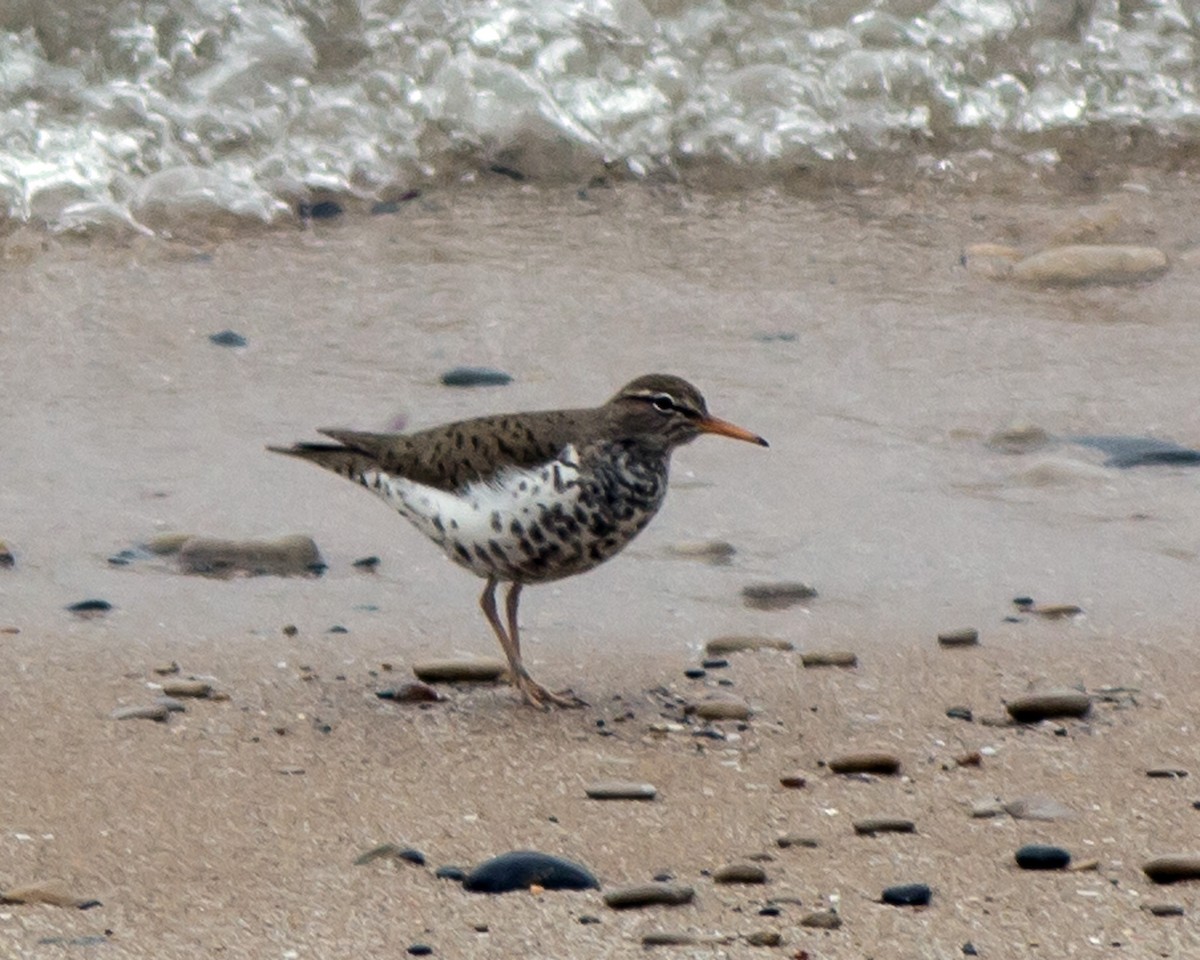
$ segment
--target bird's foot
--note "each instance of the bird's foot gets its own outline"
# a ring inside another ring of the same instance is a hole
[[[548,709],[550,705],[566,708],[580,708],[588,705],[585,701],[578,697],[571,690],[565,690],[560,693],[552,692],[526,676],[519,679],[516,685],[528,703],[540,709]]]

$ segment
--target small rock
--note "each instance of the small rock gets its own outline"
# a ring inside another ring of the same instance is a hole
[[[636,800],[643,801],[654,800],[657,795],[657,791],[653,784],[634,782],[610,780],[593,783],[585,787],[585,793],[589,798],[599,800]]]
[[[856,834],[866,836],[873,836],[880,833],[892,832],[899,833],[915,833],[915,824],[912,820],[890,817],[875,817],[855,820],[852,825]]]
[[[724,658],[707,658],[702,662],[702,666],[705,670],[722,669],[729,667],[729,661]]]
[[[352,566],[357,569],[373,572],[377,570],[381,563],[381,559],[377,556],[372,555],[360,558],[353,561]]]
[[[15,558],[5,541],[0,540],[0,568],[12,568],[15,563]]]
[[[828,762],[829,770],[838,774],[868,773],[882,775],[896,775],[900,770],[902,761],[894,755],[882,752],[862,752],[838,756]]]
[[[84,617],[96,616],[107,612],[113,609],[113,605],[108,601],[101,599],[86,599],[72,604],[66,607],[67,610],[77,615]]]
[[[173,532],[159,535],[153,538],[145,544],[145,548],[151,553],[157,556],[173,555],[179,552],[185,542],[194,538],[194,534]]]
[[[210,334],[208,339],[214,344],[227,347],[246,347],[248,343],[246,337],[230,329],[227,329],[217,333]]]
[[[161,676],[177,675],[180,671],[179,665],[175,660],[168,663],[161,663],[151,668],[154,674]]]
[[[1028,844],[1018,849],[1014,855],[1017,865],[1023,869],[1030,870],[1060,870],[1066,868],[1072,859],[1069,852],[1063,848],[1044,844]]]
[[[700,943],[700,939],[697,935],[685,932],[661,931],[653,931],[643,934],[641,941],[643,947],[696,945]]]
[[[605,892],[603,899],[607,906],[616,910],[636,908],[652,905],[681,905],[691,902],[694,896],[694,890],[690,886],[666,882],[656,882],[615,888]]]
[[[751,713],[749,705],[744,701],[731,697],[714,697],[689,706],[689,710],[702,719],[719,721],[726,720],[747,720]]]
[[[1157,277],[1168,269],[1168,261],[1165,252],[1150,247],[1115,245],[1081,245],[1062,246],[1045,250],[1019,261],[1012,266],[1010,277],[1020,282],[1046,286],[1074,286],[1099,283],[1114,284],[1138,282]]]
[[[1150,778],[1173,779],[1181,779],[1189,776],[1188,771],[1177,768],[1154,768],[1146,770],[1146,776]]]
[[[186,541],[179,550],[178,558],[181,569],[186,573],[208,576],[225,577],[238,574],[251,575],[299,576],[322,572],[325,567],[313,538],[303,535],[289,535],[273,540],[249,540],[239,541],[200,537],[194,537]]]
[[[435,877],[441,879],[446,879],[462,883],[467,878],[467,871],[460,867],[448,865],[440,867],[435,870]]]
[[[179,712],[186,712],[186,706],[183,701],[169,696],[160,696],[155,698],[154,705],[160,705],[166,708],[170,713]]]
[[[1015,799],[1003,804],[1003,810],[1016,819],[1040,821],[1053,821],[1071,818],[1075,814],[1070,808],[1051,798],[1037,795]]]
[[[0,904],[40,904],[84,910],[103,905],[97,899],[77,897],[55,884],[38,884],[21,887],[9,888],[0,892]]]
[[[566,859],[534,851],[513,851],[493,858],[477,866],[468,874],[463,883],[464,889],[472,892],[501,893],[518,890],[528,890],[530,886],[537,885],[547,890],[578,890],[599,888],[599,882],[584,866]]]
[[[1036,604],[1030,607],[1026,608],[1024,612],[1039,616],[1045,619],[1065,619],[1081,615],[1084,611],[1080,606],[1073,604]]]
[[[729,564],[736,553],[736,549],[729,541],[719,540],[702,540],[698,541],[687,541],[674,544],[668,547],[669,552],[677,557],[698,560],[715,565],[722,565]]]
[[[410,955],[417,956],[425,956],[430,955],[434,952],[432,946],[422,943],[414,943],[408,947],[406,952]]]
[[[717,637],[706,644],[706,653],[715,656],[722,656],[737,652],[767,650],[792,651],[795,645],[788,641],[776,638],[757,636],[731,636]]]
[[[992,434],[987,441],[988,446],[1003,453],[1022,454],[1046,447],[1053,438],[1042,428],[1030,423],[1016,423]]]
[[[981,751],[968,751],[968,752],[956,755],[954,759],[955,764],[960,767],[978,767],[982,765],[983,755]]]
[[[858,659],[855,653],[848,651],[826,651],[822,652],[814,652],[802,653],[800,657],[802,665],[806,668],[833,667],[849,668],[858,666]]]
[[[749,933],[745,938],[748,945],[772,947],[780,945],[782,941],[782,937],[779,932],[770,930],[763,930]]]
[[[698,667],[684,669],[684,676],[690,679],[702,679],[707,675],[707,671],[705,669]]]
[[[744,601],[747,606],[764,610],[781,610],[817,597],[817,591],[809,585],[799,582],[779,582],[747,585],[742,591]]]
[[[507,670],[506,663],[497,659],[479,658],[458,660],[454,659],[437,659],[420,662],[413,666],[413,672],[419,679],[428,683],[446,683],[461,682],[484,683],[497,682]]]
[[[493,368],[464,366],[454,368],[443,373],[440,378],[442,385],[460,387],[494,386],[505,385],[512,381],[512,376],[502,371]]]
[[[882,903],[897,906],[924,906],[930,902],[932,895],[931,889],[928,885],[919,883],[895,885],[882,890]]]
[[[1077,873],[1084,872],[1093,872],[1098,870],[1100,865],[1099,859],[1094,858],[1089,860],[1072,862],[1067,868],[1069,872]]]
[[[967,627],[939,633],[936,638],[940,646],[947,647],[958,647],[979,645],[979,631],[972,627]]]
[[[166,722],[171,711],[162,702],[148,705],[132,706],[115,709],[109,716],[113,719],[117,720],[140,719],[147,719],[159,722]]]
[[[961,706],[952,706],[945,711],[945,715],[949,718],[962,720],[968,722],[973,721],[973,712],[969,707]]]
[[[765,869],[759,864],[743,862],[735,862],[723,866],[712,873],[714,882],[722,884],[762,884],[766,882],[767,876]]]
[[[779,847],[784,848],[798,847],[805,848],[814,849],[820,846],[820,841],[816,838],[809,835],[792,832],[782,835],[776,839],[776,843]]]
[[[282,629],[283,634],[288,637],[294,637],[298,635],[299,631],[297,626],[293,624],[287,624]]]
[[[839,914],[835,910],[812,911],[800,919],[800,926],[812,929],[834,930],[842,927],[842,920]]]
[[[1019,697],[1005,704],[1007,711],[1014,720],[1023,723],[1035,723],[1045,719],[1064,717],[1082,717],[1090,711],[1092,700],[1088,694],[1069,689],[1062,689],[1035,693]]]
[[[445,698],[430,685],[419,681],[404,682],[398,686],[376,691],[377,698],[403,703],[415,703],[440,702]]]
[[[162,692],[167,696],[179,698],[209,698],[213,691],[213,685],[207,681],[199,680],[173,680],[163,683]]]
[[[342,205],[334,200],[327,199],[314,202],[303,202],[298,205],[297,213],[301,219],[334,219],[343,213]]]
[[[1155,916],[1160,917],[1182,916],[1186,913],[1183,905],[1174,903],[1156,902],[1142,904],[1142,909]]]
[[[971,813],[971,818],[982,819],[992,818],[1004,815],[1006,811],[1005,806],[999,798],[986,798],[976,801],[972,804]]]
[[[1183,881],[1200,879],[1200,855],[1173,854],[1154,858],[1144,864],[1142,868],[1147,877],[1155,883],[1166,884]]]
[[[780,777],[780,784],[784,787],[790,789],[802,789],[806,786],[807,778],[803,775],[799,773],[793,773],[784,775]]]
[[[391,842],[381,844],[359,855],[354,861],[354,865],[365,865],[380,859],[403,861],[417,865],[425,865],[426,857],[422,852],[411,847],[403,847]]]

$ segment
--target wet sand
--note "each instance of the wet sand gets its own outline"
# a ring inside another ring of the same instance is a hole
[[[9,237],[0,408],[5,465],[0,524],[17,564],[0,575],[0,636],[0,889],[50,880],[104,905],[86,912],[42,906],[0,906],[0,953],[21,957],[90,950],[38,941],[104,935],[106,956],[348,956],[430,943],[438,956],[640,956],[640,935],[655,928],[734,936],[777,929],[787,957],[958,956],[968,940],[985,956],[1086,956],[1120,943],[1122,956],[1187,957],[1196,951],[1196,884],[1158,889],[1139,872],[1154,853],[1197,850],[1194,769],[1197,475],[1182,466],[1119,471],[1073,443],[1015,456],[987,448],[985,437],[1018,419],[1056,434],[1150,434],[1198,446],[1196,203],[1187,185],[1140,177],[1144,189],[1106,196],[884,195],[703,197],[636,189],[554,194],[515,188],[426,197],[392,217],[352,218],[294,233],[123,244]],[[421,656],[496,654],[475,604],[479,585],[351,484],[262,451],[326,425],[413,427],[488,411],[599,402],[626,379],[655,368],[683,374],[703,388],[714,411],[770,438],[770,452],[710,439],[679,452],[665,511],[624,555],[589,576],[528,592],[523,612],[529,663],[545,684],[574,687],[592,707],[547,715],[520,707],[505,689],[465,690],[426,710],[376,699]],[[1036,249],[1083,209],[1119,205],[1105,239],[1157,244],[1174,259],[1167,275],[1141,286],[1039,291],[982,278],[960,264],[968,244],[993,240]],[[607,887],[667,872],[698,889],[692,906],[614,913],[593,893],[469,895],[431,870],[529,846],[589,865]],[[105,558],[158,532],[182,530],[229,538],[311,532],[330,567],[323,578],[201,580],[153,559],[113,568]],[[1008,729],[946,718],[947,706],[970,705],[979,721],[1031,687],[1134,687],[1084,720]],[[653,731],[668,693],[692,699],[723,675],[757,712],[744,731],[725,723],[725,741]],[[708,638],[731,632],[783,636],[801,649],[854,649],[857,670],[804,670],[796,653],[742,654],[701,682],[682,677]],[[166,724],[108,719],[113,707],[151,700],[155,663],[214,678],[228,701],[196,703]],[[1047,793],[1077,812],[1059,823],[970,819],[972,800]],[[819,761],[857,747],[884,747],[902,758],[904,777],[861,782],[828,774]],[[805,579],[821,592],[810,605],[770,613],[745,608],[740,587],[767,579]],[[1060,843],[1097,872],[1026,875],[1012,864],[1012,851],[1031,840]],[[654,782],[661,798],[649,805],[587,801],[583,784],[612,776]],[[703,872],[752,853],[771,852],[766,887],[717,887]],[[515,374],[509,387],[451,391],[437,375],[460,363],[485,363]],[[1016,594],[1083,606],[1082,619],[1004,623]],[[733,564],[714,567],[670,555],[672,544],[711,536],[736,545]],[[352,862],[382,841],[408,842],[428,854],[429,868]],[[854,837],[851,820],[879,813],[915,819],[916,835]],[[915,911],[875,903],[886,884],[930,883],[933,906]],[[939,650],[936,632],[970,623],[983,632],[980,649]],[[829,934],[799,927],[800,916],[836,902],[845,924]],[[760,955],[770,949],[732,945],[658,948],[674,955]],[[81,622],[62,607],[90,596],[114,603],[107,617]],[[1185,918],[1155,918],[1139,909],[1149,899],[1182,903]],[[206,336],[229,327],[249,338],[246,350],[217,348]],[[778,850],[776,835],[808,831],[819,848]],[[1147,779],[1150,766],[1183,767],[1191,779]],[[981,767],[957,767],[953,757],[987,746]],[[383,558],[377,576],[350,567],[368,553]],[[789,791],[777,779],[799,768],[809,786]],[[770,917],[757,911],[773,898],[798,898]]]

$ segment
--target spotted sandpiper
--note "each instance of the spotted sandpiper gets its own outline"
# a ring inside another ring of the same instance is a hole
[[[650,374],[631,381],[600,407],[493,415],[444,425],[409,434],[384,434],[335,429],[319,430],[335,443],[304,443],[269,449],[316,463],[368,488],[396,509],[456,562],[487,581],[479,603],[508,660],[512,681],[531,705],[579,705],[575,697],[555,694],[533,680],[521,661],[517,608],[523,587],[586,572],[619,552],[647,525],[665,499],[671,451],[707,432],[767,446],[765,439],[708,413],[702,394],[676,375]],[[495,594],[498,583],[508,583],[505,625],[498,615]]]

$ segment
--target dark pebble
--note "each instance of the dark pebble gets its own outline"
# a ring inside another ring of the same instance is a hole
[[[444,698],[431,686],[419,681],[405,682],[397,687],[386,688],[375,692],[378,698],[403,703],[415,703],[438,702]]]
[[[406,847],[397,852],[396,857],[401,860],[421,866],[426,865],[426,857],[423,852],[414,848]]]
[[[1159,917],[1164,917],[1183,916],[1185,913],[1184,905],[1172,903],[1160,903],[1156,902],[1143,905],[1142,909],[1154,916]]]
[[[339,216],[343,211],[342,206],[335,201],[327,200],[314,203],[301,203],[298,208],[299,216],[303,219],[329,219]]]
[[[436,869],[435,874],[435,878],[450,880],[461,883],[467,878],[467,871],[460,867],[454,866],[443,866]]]
[[[1143,871],[1149,879],[1156,883],[1165,884],[1189,880],[1200,880],[1200,855],[1167,855],[1154,858],[1143,865]]]
[[[98,599],[88,599],[77,602],[66,607],[68,611],[78,614],[94,614],[107,612],[112,609],[112,604],[106,600]]]
[[[335,624],[326,631],[329,634],[348,634],[350,631],[344,626],[339,624]]]
[[[901,818],[885,817],[877,817],[875,818],[865,818],[854,821],[853,828],[856,834],[866,836],[873,836],[880,833],[915,833],[915,824],[910,820]]]
[[[377,556],[372,555],[358,559],[353,562],[352,566],[358,569],[370,571],[375,571],[381,563],[381,559]]]
[[[757,341],[763,343],[786,342],[795,342],[798,338],[798,334],[790,331],[761,331],[753,334],[753,338]]]
[[[742,591],[743,598],[746,605],[754,608],[766,610],[781,610],[816,597],[818,592],[809,585],[798,582],[779,582],[747,585]]]
[[[119,566],[127,565],[138,559],[141,555],[138,550],[129,549],[125,549],[112,556],[108,557],[107,561],[110,565]]]
[[[1150,778],[1163,779],[1180,779],[1188,777],[1188,771],[1180,768],[1153,768],[1146,771],[1146,776]]]
[[[214,344],[227,347],[246,347],[248,343],[247,339],[242,335],[232,330],[227,329],[220,332],[209,335],[209,340]]]
[[[432,947],[426,944],[417,943],[410,945],[407,949],[408,954],[416,956],[425,956],[430,955],[434,952]]]
[[[1087,714],[1091,707],[1091,698],[1088,694],[1069,689],[1063,689],[1034,693],[1016,698],[1005,705],[1010,716],[1019,723],[1035,723],[1045,719],[1064,717],[1081,717]]]
[[[1058,870],[1066,868],[1072,859],[1068,851],[1060,847],[1042,844],[1028,844],[1018,849],[1015,854],[1015,861],[1022,869],[1031,870]]]
[[[938,634],[937,639],[940,645],[946,647],[958,647],[979,645],[979,631],[974,628],[962,628],[944,632]]]
[[[0,540],[0,568],[12,568],[15,563],[15,559],[11,550],[4,541]]]
[[[413,189],[407,191],[398,198],[393,200],[379,201],[373,204],[369,211],[373,215],[379,215],[390,214],[398,212],[404,203],[417,199],[421,196],[421,190]]]
[[[1173,442],[1151,437],[1099,435],[1095,436],[1078,436],[1070,438],[1076,443],[1100,450],[1108,455],[1105,466],[1120,468],[1161,465],[1195,465],[1200,463],[1200,451],[1181,446]]]
[[[966,956],[978,956],[978,949],[972,944],[974,943],[968,941],[962,945],[961,952]]]
[[[844,755],[830,760],[828,764],[830,770],[835,773],[842,774],[871,773],[881,775],[895,775],[900,771],[901,761],[893,755],[878,752],[861,753]]]
[[[464,880],[464,888],[470,892],[501,893],[526,889],[535,884],[549,890],[567,889],[572,890],[599,889],[598,880],[583,866],[566,859],[534,851],[513,851],[493,858],[475,867]]]
[[[488,167],[489,171],[517,182],[522,182],[527,179],[526,175],[517,169],[501,164],[493,164]]]
[[[1013,598],[1012,603],[1019,608],[1024,609],[1034,606],[1035,601],[1033,597],[1021,595]]]
[[[782,912],[779,906],[772,905],[766,905],[758,911],[758,915],[763,916],[768,916],[773,917],[781,915]]]
[[[973,721],[973,713],[970,708],[962,706],[953,706],[946,710],[945,715],[949,718],[962,720],[968,722]]]
[[[759,884],[766,883],[767,877],[765,869],[754,863],[735,862],[721,867],[712,873],[714,882],[722,884]]]
[[[882,894],[883,903],[896,906],[923,906],[929,904],[932,896],[931,888],[925,884],[916,883],[892,886],[885,889]]]
[[[443,373],[440,378],[442,385],[460,387],[491,386],[506,385],[512,381],[512,376],[502,371],[485,367],[457,367]]]
[[[684,673],[685,677],[692,679],[700,679],[706,676],[706,669],[693,667],[685,670]]]
[[[592,915],[585,915],[578,917],[578,922],[582,925],[589,925],[600,924],[601,922],[600,918]]]
[[[729,666],[729,660],[722,658],[709,658],[702,661],[702,667],[708,670],[725,668]]]
[[[652,905],[679,905],[691,902],[694,896],[694,890],[691,886],[669,883],[651,883],[617,888],[607,891],[604,895],[604,903],[612,909],[628,909]]]

